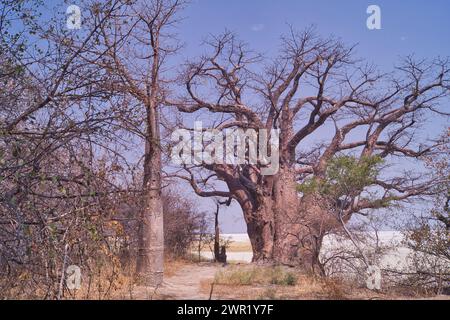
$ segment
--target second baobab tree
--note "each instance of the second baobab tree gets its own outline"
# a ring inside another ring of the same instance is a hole
[[[109,100],[110,107],[116,111],[117,128],[123,133],[117,140],[127,144],[130,140],[143,146],[143,169],[142,196],[137,261],[137,278],[140,283],[154,286],[161,285],[163,278],[164,246],[163,217],[163,206],[161,198],[162,162],[160,115],[166,88],[170,81],[161,70],[166,63],[167,59],[177,51],[179,47],[173,32],[178,19],[177,14],[184,4],[180,1],[154,0],[150,1],[121,1],[122,6],[112,14],[107,25],[103,26],[95,46],[85,57],[88,64],[108,73],[108,81],[102,82],[103,89],[110,92],[113,98]],[[96,3],[88,4],[86,11],[92,14],[92,21],[101,19],[103,14]]]

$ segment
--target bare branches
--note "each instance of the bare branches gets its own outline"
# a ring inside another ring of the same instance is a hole
[[[167,175],[167,178],[171,178],[175,177],[189,182],[194,191],[198,196],[205,197],[216,197],[214,196],[223,197],[232,197],[232,196],[231,192],[223,191],[212,190],[210,191],[202,190],[198,183],[200,183],[204,185],[206,185],[208,181],[212,176],[208,176],[207,178],[201,179],[195,179],[193,172],[188,168],[186,167],[184,168],[189,175],[190,176],[186,176],[177,174],[173,174]]]
[[[229,31],[206,42],[211,51],[197,60],[187,64],[180,82],[184,89],[185,95],[177,99],[168,99],[167,103],[185,113],[212,114],[211,126],[220,130],[228,128],[275,128],[280,129],[280,164],[282,169],[294,172],[299,182],[309,179],[324,179],[330,161],[341,154],[357,155],[361,159],[376,156],[386,160],[386,168],[394,156],[419,161],[432,154],[442,145],[439,141],[416,139],[415,134],[422,128],[427,116],[446,116],[445,103],[449,97],[450,66],[447,59],[438,59],[434,61],[417,61],[409,56],[391,73],[381,73],[375,67],[353,58],[353,47],[347,47],[339,39],[318,37],[312,28],[300,32],[291,29],[281,40],[280,54],[274,59],[266,62],[261,56],[253,53]],[[264,177],[247,165],[239,166],[227,165],[228,179],[221,175],[219,166],[201,165],[196,172],[211,171],[227,183],[229,191],[237,199],[244,199],[236,194],[234,190],[243,190],[256,211],[259,195],[273,195],[278,176]],[[384,196],[373,202],[360,200],[367,188],[362,188],[351,198],[359,201],[352,210],[383,207],[388,202],[402,201],[429,194],[428,188],[438,181],[427,179],[424,174],[421,180],[401,172],[398,177],[403,183],[391,185],[381,174],[376,187],[384,190]],[[317,132],[328,137],[311,147],[311,139],[317,138]],[[195,173],[190,171],[188,181],[195,181]],[[195,191],[205,195],[196,185]],[[264,68],[257,68],[262,60]]]
[[[242,101],[242,93],[247,84],[250,75],[247,68],[252,64],[259,60],[259,56],[253,54],[247,50],[245,44],[237,41],[234,35],[230,32],[226,32],[222,35],[214,38],[206,43],[213,49],[211,55],[202,57],[199,61],[189,63],[186,68],[182,80],[188,94],[181,101],[170,101],[169,104],[177,107],[180,111],[185,112],[192,113],[202,109],[206,109],[214,113],[225,113],[232,114],[236,120],[245,121],[254,126],[262,127],[262,123],[256,112]],[[208,94],[208,100],[202,97],[204,89],[197,91],[198,84],[204,82],[210,84],[214,89],[214,95]]]

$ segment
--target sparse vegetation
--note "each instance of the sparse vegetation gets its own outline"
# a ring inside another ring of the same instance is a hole
[[[217,273],[215,279],[215,283],[225,285],[261,285],[270,284],[284,286],[294,286],[297,281],[297,276],[295,272],[282,267],[263,267],[253,266],[249,267],[243,266],[233,266],[226,270]]]

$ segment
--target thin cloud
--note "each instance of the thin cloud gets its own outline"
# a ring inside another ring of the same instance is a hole
[[[255,24],[251,26],[251,30],[255,32],[258,32],[263,30],[264,28],[264,24]]]

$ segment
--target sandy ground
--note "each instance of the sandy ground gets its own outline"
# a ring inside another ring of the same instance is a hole
[[[134,294],[134,299],[142,299],[146,300],[151,299],[175,299],[180,300],[187,299],[204,300],[209,298],[209,293],[208,288],[202,288],[203,285],[213,282],[216,272],[222,268],[221,265],[206,263],[201,263],[199,264],[187,264],[182,266],[170,276],[166,277],[162,286],[158,288],[136,287]]]

